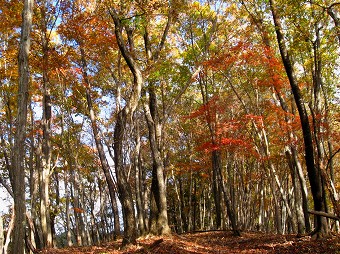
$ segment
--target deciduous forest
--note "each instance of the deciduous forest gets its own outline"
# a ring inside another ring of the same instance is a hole
[[[286,246],[300,245],[300,253],[313,253],[317,250],[340,251],[339,231],[340,207],[339,198],[340,174],[340,2],[333,0],[123,0],[0,0],[0,186],[1,191],[0,254],[47,253],[73,247],[72,253],[118,253],[118,249],[133,253],[271,253],[274,243],[283,243],[276,253],[295,253]],[[259,252],[247,248],[249,239]],[[223,246],[239,248],[224,250],[217,247],[222,242]],[[200,245],[183,248],[188,241]],[[93,246],[112,246],[104,251]],[[264,249],[259,248],[261,242],[267,241]]]

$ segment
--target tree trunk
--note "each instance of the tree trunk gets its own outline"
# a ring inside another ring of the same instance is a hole
[[[174,215],[173,217],[175,218],[176,224],[175,223],[176,232],[180,234],[184,232],[185,232],[185,230],[183,226],[185,221],[185,217],[183,213],[184,203],[183,204],[182,192],[179,190],[177,180],[174,173],[174,171],[172,168],[171,172],[172,178],[174,181],[174,189],[176,196],[177,197],[173,197],[174,209]],[[178,180],[180,185],[181,185],[181,184],[180,181],[180,176]],[[180,187],[181,190],[181,186]]]
[[[192,193],[193,185],[192,170],[190,170],[189,179],[189,184],[188,193],[189,193],[187,206],[186,210],[187,209],[188,227],[188,231],[192,231],[193,230],[193,226],[192,209],[192,201],[193,191]]]
[[[213,194],[215,207],[216,223],[216,227],[217,229],[221,229],[221,221],[222,221],[221,217],[222,213],[221,204],[221,193],[219,181],[219,173],[221,169],[221,164],[219,151],[215,150],[216,151],[213,151],[211,156],[212,162],[213,180],[212,178],[213,190]]]
[[[27,211],[26,213],[26,217],[28,224],[28,229],[29,233],[26,234],[25,238],[26,242],[26,246],[30,251],[30,253],[34,253],[36,252],[36,248],[34,236],[36,231],[35,228],[35,226],[33,220],[31,216]]]
[[[100,245],[101,244],[100,237],[99,229],[100,225],[100,222],[94,212],[95,212],[95,208],[97,208],[98,196],[98,189],[100,193],[101,190],[99,190],[100,186],[99,185],[99,181],[101,181],[100,177],[94,179],[94,186],[92,187],[91,185],[90,190],[91,193],[95,193],[95,195],[91,195],[89,202],[90,202],[89,207],[90,205],[90,214],[91,234],[92,244],[96,244]],[[96,183],[97,181],[98,183],[98,184]]]
[[[115,142],[114,147],[114,152],[115,156],[114,158],[116,175],[117,179],[117,184],[119,196],[120,201],[122,205],[122,209],[124,224],[124,233],[122,245],[124,246],[130,244],[136,244],[137,235],[135,214],[134,213],[134,206],[133,202],[131,186],[128,182],[127,177],[124,166],[123,159],[123,141],[126,123],[126,117],[125,110],[118,112],[118,114],[114,131],[114,138]]]
[[[33,221],[35,230],[34,235],[31,236],[31,241],[35,248],[40,249],[43,247],[42,244],[42,238],[43,240],[42,233],[40,219],[38,215],[38,211],[39,189],[39,174],[38,170],[35,169],[38,168],[39,168],[40,164],[36,163],[36,168],[35,168],[34,167],[34,157],[35,153],[34,140],[33,134],[30,138],[30,155],[29,162],[30,178],[29,176],[30,195],[31,203],[30,201],[31,210],[31,214]],[[31,108],[30,107],[31,121],[31,125],[33,129],[34,127],[34,123],[33,112]]]
[[[50,180],[51,162],[51,142],[50,138],[51,134],[51,97],[50,93],[48,72],[49,70],[49,60],[48,53],[49,49],[48,45],[47,30],[45,20],[42,20],[43,25],[42,38],[42,51],[43,55],[42,64],[43,99],[43,105],[42,128],[43,132],[42,143],[42,156],[41,161],[42,171],[40,175],[40,210],[41,222],[43,237],[43,246],[49,248],[53,246],[53,242],[51,228],[50,202],[49,191]],[[42,10],[42,19],[46,18],[46,13]]]
[[[152,179],[150,193],[150,206],[149,225],[149,233],[154,235],[158,235],[158,227],[157,223],[158,211],[157,203],[160,202],[155,199],[157,199],[157,195],[154,194],[158,192],[158,187],[156,170],[153,164],[152,175]]]
[[[183,182],[181,178],[181,177],[178,178],[179,184],[180,199],[180,203],[181,219],[183,224],[183,228],[184,232],[187,232],[189,229],[188,220],[188,216],[186,212],[186,207],[185,198],[185,194],[184,196],[185,191],[183,189]]]
[[[109,8],[109,12],[115,24],[115,33],[118,46],[133,77],[133,82],[130,95],[125,98],[126,102],[125,107],[118,112],[116,123],[114,130],[114,155],[115,169],[117,180],[117,186],[120,200],[122,205],[124,225],[124,229],[123,246],[129,244],[136,244],[136,239],[137,235],[136,224],[131,188],[126,175],[123,160],[123,142],[127,124],[127,120],[131,119],[134,112],[137,108],[141,93],[142,85],[144,81],[141,70],[131,54],[125,43],[122,32],[123,32],[123,26],[117,12],[114,8]],[[129,43],[133,41],[131,33],[127,33]]]
[[[4,243],[4,239],[5,241],[4,236],[4,232],[3,223],[3,219],[4,218],[0,217],[0,248],[1,254],[3,249]]]
[[[235,236],[241,236],[241,234],[238,228],[238,227],[234,210],[232,209],[232,205],[228,196],[227,189],[225,182],[223,178],[221,160],[221,156],[220,151],[213,151],[213,153],[216,152],[215,159],[217,161],[213,162],[217,165],[215,165],[217,172],[217,178],[219,186],[220,189],[223,194],[224,200],[226,207],[228,215],[232,228],[233,232]]]
[[[71,217],[70,210],[70,192],[69,187],[70,189],[68,182],[69,184],[69,175],[68,170],[65,170],[64,175],[65,196],[66,201],[65,202],[66,210],[65,214],[66,220],[65,231],[66,229],[66,246],[69,247],[73,245],[72,241],[71,222],[70,215]]]
[[[153,182],[152,195],[155,199],[157,207],[157,212],[156,216],[157,224],[156,232],[151,232],[160,235],[172,233],[171,232],[168,222],[167,207],[166,186],[164,174],[164,168],[162,156],[162,125],[159,120],[156,94],[155,93],[154,88],[150,84],[149,93],[149,106],[144,102],[144,109],[148,127],[149,131],[149,138],[152,155],[153,165]]]
[[[136,136],[135,140],[136,144],[134,158],[135,178],[136,186],[135,184],[136,196],[136,205],[138,221],[138,227],[140,235],[143,236],[146,234],[146,228],[144,212],[143,199],[144,188],[143,187],[142,166],[143,168],[140,151],[141,147],[140,133],[138,119],[136,122],[135,130]]]
[[[83,182],[83,178],[79,178],[81,179],[78,179],[79,185],[79,198],[81,211],[80,215],[81,221],[80,219],[81,227],[81,235],[83,246],[87,246],[92,244],[91,243],[89,240],[88,235],[88,226],[86,225],[90,224],[87,222],[87,216],[84,216],[85,212],[86,212],[85,207],[84,188]]]
[[[25,230],[26,226],[25,187],[25,167],[24,163],[25,155],[25,141],[26,133],[27,113],[29,82],[29,65],[28,60],[30,48],[30,33],[32,24],[33,4],[33,0],[25,0],[22,15],[23,20],[22,20],[20,44],[18,63],[19,82],[17,112],[15,139],[13,155],[13,177],[14,211],[15,216],[13,242],[15,243],[12,252],[18,254],[25,254]]]
[[[303,211],[302,206],[302,201],[300,189],[300,185],[298,179],[297,170],[293,161],[292,155],[291,155],[289,151],[286,151],[286,155],[290,170],[291,174],[292,181],[294,194],[294,203],[295,211],[297,219],[297,223],[298,235],[302,235],[304,233],[305,229],[305,224]]]
[[[299,114],[302,129],[305,148],[305,159],[314,203],[314,209],[317,211],[325,211],[325,204],[323,198],[323,190],[321,178],[321,174],[315,164],[314,153],[313,139],[307,112],[302,96],[301,92],[296,79],[290,54],[287,49],[280,18],[276,8],[276,4],[274,0],[270,0],[270,6],[276,30],[277,39],[281,56],[290,84],[291,88]],[[316,218],[315,230],[312,234],[317,237],[328,234],[328,228],[327,221],[322,217],[317,215]]]
[[[194,181],[194,185],[193,198],[194,199],[193,202],[193,231],[196,231],[197,230],[196,226],[197,227],[196,223],[197,221],[197,217],[196,219],[197,215],[197,182],[195,177],[193,180]]]
[[[61,118],[61,134],[62,138],[61,141],[61,147],[65,147],[66,151],[65,166],[66,168],[63,173],[64,179],[63,177],[64,182],[65,200],[65,223],[64,228],[65,226],[66,240],[66,246],[70,248],[73,244],[72,240],[71,221],[70,203],[71,193],[71,188],[70,180],[73,168],[72,165],[72,160],[74,159],[72,150],[71,149],[71,139],[69,131],[65,132],[64,124],[65,120],[65,112],[67,112],[67,117],[70,117],[70,113],[67,107],[62,111]],[[66,101],[65,90],[65,86],[63,86],[62,91],[62,98],[63,105],[67,105]],[[72,123],[72,118],[70,118],[70,119]]]
[[[14,226],[15,220],[15,213],[12,213],[11,219],[8,226],[6,237],[5,243],[3,249],[2,254],[6,254],[8,253],[7,249],[8,250],[9,245],[11,241],[12,235],[13,230],[15,225]],[[12,253],[11,251],[10,253]]]
[[[73,169],[72,168],[71,175],[72,182],[73,188],[73,193],[71,190],[71,196],[73,203],[74,224],[74,231],[76,243],[77,246],[81,246],[83,245],[81,235],[81,224],[80,220],[81,220],[80,216],[80,212],[79,191],[79,185],[78,180],[79,182],[78,174],[77,170]],[[77,168],[75,167],[77,166],[73,165],[71,166]]]
[[[304,216],[304,223],[300,222],[302,225],[299,226],[299,232],[302,226],[305,227],[303,231],[310,232],[310,226],[308,208],[308,194],[306,182],[303,171],[297,153],[295,145],[291,145],[287,147],[286,154],[289,166],[291,170],[292,179],[298,178],[300,185],[300,191],[296,190],[297,186],[295,186],[296,182],[294,180],[294,190],[296,193],[295,198],[297,198],[301,192],[303,216]],[[287,113],[289,113],[288,107],[286,103],[283,99],[279,91],[276,88],[275,91],[279,99],[280,104],[282,109]],[[288,134],[291,143],[294,143],[294,140],[296,140],[295,134],[290,130]],[[286,115],[285,120],[288,124],[292,121]],[[300,218],[300,213],[301,212],[297,211],[298,215],[298,221]],[[296,204],[301,202],[299,200],[295,200]],[[297,173],[297,178],[296,176]]]
[[[170,234],[171,230],[168,223],[167,205],[166,188],[163,159],[162,157],[163,151],[163,141],[162,137],[163,121],[161,121],[158,110],[157,99],[154,84],[150,84],[148,91],[149,93],[149,106],[145,101],[144,106],[145,114],[149,131],[149,138],[153,162],[153,177],[157,178],[152,180],[154,184],[151,189],[151,196],[156,202],[157,207],[156,216],[151,217],[157,220],[156,224],[151,221],[151,224],[156,225],[155,233],[160,235],[165,234]],[[164,46],[171,24],[171,14],[169,13],[167,22],[163,32],[163,34],[159,44],[153,53],[151,49],[151,44],[148,31],[148,26],[144,26],[144,40],[145,50],[148,62],[149,63],[158,61],[160,53]]]
[[[308,197],[307,184],[304,176],[302,167],[297,157],[297,152],[295,148],[293,149],[291,149],[293,159],[295,167],[297,172],[300,185],[302,200],[302,206],[304,217],[305,224],[305,228],[306,232],[310,232],[311,228],[308,210]]]
[[[102,142],[102,136],[101,138],[99,127],[98,127],[94,111],[93,106],[91,95],[91,85],[88,78],[87,69],[87,65],[85,57],[85,53],[81,44],[80,46],[81,56],[83,76],[86,86],[86,96],[88,109],[94,137],[97,149],[101,164],[105,177],[108,186],[111,203],[113,211],[115,211],[115,207],[117,207],[116,200],[116,195],[115,193],[116,187],[111,175],[111,170],[107,160]],[[120,225],[118,213],[114,212],[114,238],[116,239],[120,234]]]

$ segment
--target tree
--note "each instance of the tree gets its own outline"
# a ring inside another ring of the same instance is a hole
[[[28,57],[30,49],[30,35],[32,24],[33,0],[25,0],[22,13],[22,22],[20,44],[18,67],[19,69],[19,80],[18,101],[17,108],[18,108],[13,157],[13,176],[12,185],[14,197],[14,212],[15,216],[13,242],[15,243],[13,247],[13,253],[21,254],[25,253],[25,241],[26,219],[25,178],[25,163],[24,165],[25,151],[26,125],[27,119],[28,92],[29,84],[29,70]]]
[[[43,238],[43,247],[52,247],[53,245],[51,227],[50,202],[49,192],[52,161],[51,142],[51,128],[52,112],[51,89],[50,75],[51,69],[51,47],[52,32],[55,27],[56,20],[55,13],[51,13],[52,5],[49,1],[38,1],[40,22],[39,23],[41,41],[40,43],[42,54],[42,76],[43,106],[42,104],[43,111],[41,124],[42,129],[41,152],[41,161],[40,186],[40,207],[41,223]]]
[[[120,229],[118,209],[116,199],[116,187],[111,175],[111,171],[105,153],[103,145],[101,140],[102,138],[100,134],[99,128],[96,121],[91,94],[91,84],[90,84],[87,72],[87,65],[85,57],[85,53],[81,44],[80,46],[83,77],[86,87],[86,98],[88,107],[89,115],[91,122],[94,137],[95,141],[102,167],[107,183],[111,200],[112,206],[114,212],[115,234],[115,239],[120,233]]]
[[[197,78],[203,106],[201,107],[206,124],[207,131],[209,134],[211,148],[212,181],[216,220],[216,228],[223,228],[222,222],[223,212],[222,201],[224,201],[228,216],[232,226],[235,235],[240,235],[236,219],[224,182],[222,170],[222,155],[219,147],[219,135],[220,113],[214,104],[218,95],[222,90],[220,85],[216,85],[217,81],[213,72],[210,71],[205,64]],[[188,30],[190,45],[187,62],[188,61],[192,64],[204,63],[208,61],[214,54],[219,54],[217,45],[222,44],[220,26],[225,20],[224,16],[219,11],[220,1],[215,1],[211,3],[205,3],[201,5],[197,2],[193,3],[192,8],[189,12],[191,17],[186,25]]]
[[[121,53],[133,76],[132,90],[128,99],[126,99],[126,104],[118,113],[114,133],[115,144],[113,145],[114,149],[114,155],[115,169],[117,180],[117,186],[120,200],[122,205],[124,225],[124,235],[122,245],[132,244],[136,244],[137,233],[136,226],[136,222],[133,205],[132,192],[128,183],[123,161],[123,142],[126,129],[127,121],[132,118],[132,116],[137,107],[140,96],[143,83],[144,82],[140,67],[132,56],[126,45],[123,35],[123,31],[124,27],[117,12],[113,7],[109,7],[109,11],[115,25],[115,33],[117,42]],[[131,47],[131,43],[133,40],[132,35],[127,29],[127,36]]]
[[[160,81],[149,79],[146,91],[147,90],[149,97],[149,104],[145,101],[143,104],[147,124],[149,132],[149,139],[151,150],[153,163],[151,191],[151,199],[149,227],[150,233],[158,235],[170,234],[171,231],[168,223],[167,204],[166,186],[164,168],[164,143],[163,139],[164,135],[162,132],[166,116],[161,117],[160,115],[155,83]],[[147,66],[157,65],[161,65],[160,55],[164,49],[165,45],[174,17],[173,8],[175,7],[170,4],[167,9],[168,13],[166,13],[167,20],[166,20],[161,38],[157,46],[153,46],[151,43],[149,30],[151,25],[148,21],[149,17],[147,17],[143,35],[144,41]]]
[[[76,65],[80,75],[80,80],[75,81],[80,87],[81,94],[79,95],[85,97],[87,108],[84,113],[87,115],[91,123],[95,144],[97,148],[98,154],[108,187],[114,218],[114,239],[120,235],[120,222],[117,202],[116,197],[117,187],[111,172],[111,168],[107,160],[104,148],[104,138],[101,132],[99,122],[96,116],[98,113],[98,107],[94,102],[96,93],[93,92],[93,85],[91,81],[91,75],[89,66],[94,63],[93,58],[100,59],[105,50],[111,50],[112,45],[108,44],[112,41],[107,41],[99,46],[98,40],[106,41],[108,38],[104,31],[107,29],[104,22],[96,17],[96,13],[91,8],[87,8],[83,12],[81,3],[78,5],[65,6],[64,14],[68,16],[63,25],[58,29],[69,42],[76,41],[75,49],[80,53],[74,55],[75,59],[70,60]],[[93,32],[90,28],[94,23],[99,24]],[[90,51],[90,47],[98,47],[97,51]],[[80,33],[74,33],[74,30],[83,31]],[[99,88],[103,90],[103,85]],[[102,59],[101,61],[106,61]]]
[[[313,197],[314,205],[314,209],[317,211],[325,211],[326,207],[325,206],[322,182],[320,169],[315,165],[314,148],[312,134],[307,111],[304,102],[301,91],[298,85],[295,73],[293,67],[292,57],[286,47],[287,43],[284,36],[280,16],[277,9],[277,5],[275,1],[271,0],[270,4],[272,15],[274,21],[276,34],[281,56],[289,81],[298,111],[299,113],[303,134],[305,149],[305,158],[309,180]],[[327,220],[323,217],[317,215],[317,217],[314,234],[317,238],[328,234],[328,229]]]
[[[325,235],[336,225],[324,218],[339,218],[339,176],[338,172],[340,148],[338,71],[339,67],[339,4],[332,1],[231,0],[227,1],[140,0],[136,1],[61,1],[39,0],[34,7],[31,33],[23,29],[28,19],[20,20],[22,1],[2,1],[0,7],[0,183],[15,200],[14,213],[4,217],[5,251],[13,246],[11,252],[30,246],[31,250],[54,246],[89,245],[115,239],[124,225],[123,245],[137,244],[137,237],[148,233],[157,235],[204,230],[231,228],[236,235],[242,230],[256,230],[269,232],[303,234],[315,226],[315,238]],[[29,193],[22,188],[28,179]],[[316,220],[310,221],[309,211]],[[28,47],[31,55],[28,65]],[[314,200],[314,208],[308,209]]]

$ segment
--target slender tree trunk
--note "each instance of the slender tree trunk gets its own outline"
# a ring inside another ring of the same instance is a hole
[[[67,147],[67,157],[66,164],[68,167],[68,169],[64,176],[66,180],[65,179],[66,209],[66,213],[67,235],[67,242],[68,246],[78,245],[78,216],[75,212],[74,208],[78,208],[78,202],[74,199],[78,197],[78,183],[76,180],[76,176],[77,172],[76,171],[77,165],[78,155],[77,151],[72,150],[72,138],[70,137],[71,133],[68,132],[66,147]],[[71,211],[70,206],[74,207],[73,208],[74,220],[74,224],[72,225],[71,215]],[[72,240],[74,236],[75,241]],[[79,137],[76,138],[79,140]]]
[[[314,203],[314,209],[317,211],[325,211],[325,204],[323,198],[323,190],[320,171],[318,169],[315,164],[313,140],[309,121],[307,111],[305,107],[301,92],[296,79],[290,54],[287,49],[282,27],[280,17],[276,9],[277,6],[274,0],[270,0],[270,5],[276,31],[277,39],[282,59],[290,84],[297,108],[299,113],[305,148],[305,159]],[[316,215],[316,219],[315,230],[312,234],[317,238],[328,234],[328,228],[327,221],[322,216]]]
[[[261,180],[257,187],[258,187],[257,189],[259,192],[259,205],[258,216],[257,231],[261,231],[264,229],[265,213],[265,208],[264,210],[265,203],[264,205],[265,192],[266,188],[264,182],[263,184],[263,180]]]
[[[213,195],[215,204],[216,224],[216,228],[219,229],[221,228],[222,218],[221,197],[221,193],[219,181],[219,173],[221,170],[221,161],[219,151],[216,150],[212,152],[212,163],[213,177],[212,181],[213,187]]]
[[[297,157],[297,152],[295,148],[293,149],[291,149],[293,159],[297,172],[301,190],[302,202],[302,206],[304,217],[305,224],[305,228],[306,232],[310,232],[311,228],[308,210],[308,197],[307,184],[304,175],[302,167]]]
[[[218,170],[217,174],[218,183],[220,187],[219,187],[221,190],[222,195],[223,193],[224,200],[226,207],[230,223],[231,223],[232,229],[235,236],[241,236],[241,234],[238,228],[238,227],[234,210],[232,209],[232,205],[230,201],[225,183],[222,172],[221,157],[220,151],[215,151],[213,152],[217,152],[216,157],[216,162],[214,163],[217,163],[216,168]]]
[[[102,142],[102,136],[101,138],[99,127],[98,127],[94,111],[93,106],[91,95],[91,85],[88,78],[87,69],[87,65],[85,57],[85,53],[81,44],[80,46],[81,56],[83,75],[84,80],[86,84],[86,96],[88,109],[94,137],[98,153],[107,184],[108,184],[109,193],[111,201],[112,208],[114,212],[114,238],[116,239],[117,236],[120,235],[120,227],[119,216],[115,211],[115,207],[117,207],[116,200],[116,196],[115,192],[116,188],[115,184],[111,175],[111,171],[110,166],[107,160]]]
[[[79,201],[81,212],[79,213],[80,223],[80,232],[82,240],[82,244],[83,246],[87,246],[90,245],[88,241],[87,228],[86,224],[87,226],[88,224],[86,218],[84,215],[85,211],[85,206],[84,191],[83,180],[82,178],[78,178],[79,186]]]
[[[77,170],[73,169],[72,170],[72,177],[71,175],[73,188],[73,193],[71,193],[71,197],[73,202],[74,224],[74,229],[76,242],[77,246],[82,246],[83,244],[81,236],[81,224],[80,220],[81,220],[80,216],[80,211],[79,190],[79,181],[78,174]],[[74,164],[73,167],[76,167]]]
[[[26,243],[26,245],[28,249],[29,249],[31,254],[36,252],[36,247],[35,242],[34,235],[36,231],[35,226],[33,220],[31,216],[27,211],[26,213],[26,218],[28,223],[28,227],[29,233],[26,234],[26,239],[25,237]]]
[[[44,160],[47,158],[43,159],[42,160],[42,171],[40,175],[40,185],[41,183],[40,192],[40,210],[41,222],[43,237],[43,246],[48,248],[53,246],[52,239],[52,234],[50,224],[51,226],[50,207],[49,193],[50,175],[50,160]],[[43,157],[47,156],[46,155],[46,148],[45,146],[43,153]],[[45,143],[44,140],[43,143]]]
[[[28,99],[29,81],[29,65],[28,60],[30,48],[30,33],[32,24],[33,4],[33,0],[25,0],[22,15],[23,20],[22,20],[20,44],[18,63],[19,82],[17,112],[15,139],[13,155],[13,170],[14,172],[13,177],[14,211],[15,216],[13,242],[15,243],[12,252],[18,254],[24,254],[25,250],[25,230],[26,226],[25,185],[25,167],[24,163],[25,155],[25,142],[26,134],[27,112]]]
[[[135,184],[136,196],[136,203],[138,222],[138,226],[140,235],[144,236],[146,233],[146,229],[144,213],[143,199],[142,199],[144,191],[142,179],[142,164],[140,151],[141,147],[140,133],[138,121],[137,119],[135,128],[136,136],[135,141],[136,143],[134,159],[135,174],[135,178],[136,186]]]
[[[193,198],[194,199],[193,202],[193,231],[196,231],[197,229],[197,207],[198,209],[197,204],[197,182],[195,177],[193,180],[194,181],[194,185]]]
[[[98,199],[97,201],[98,196],[97,196],[97,191],[100,187],[96,184],[97,180],[98,182],[101,181],[99,177],[94,181],[94,186],[90,188],[91,190],[91,192],[95,192],[96,194],[96,195],[93,195],[90,199],[90,212],[91,232],[92,244],[99,244],[99,246],[101,242],[100,239],[100,232],[99,234],[100,221],[96,217],[94,213],[95,209],[96,208]]]
[[[70,215],[71,217],[70,210],[70,203],[69,176],[68,170],[65,170],[64,175],[65,196],[66,202],[65,204],[66,208],[65,214],[66,218],[66,223],[65,227],[66,233],[66,242],[67,240],[66,246],[70,247],[71,246],[73,245],[72,238],[71,226],[71,222]]]
[[[292,179],[296,172],[297,173],[297,177],[299,181],[300,185],[301,192],[302,204],[304,220],[304,227],[306,232],[310,232],[311,229],[309,220],[308,205],[308,195],[307,186],[302,167],[298,158],[298,157],[295,145],[290,145],[287,149],[286,154],[289,166],[291,169]],[[275,91],[279,99],[279,103],[280,103],[282,109],[287,113],[289,113],[288,107],[286,103],[283,99],[279,91],[275,89]],[[293,143],[296,138],[293,132],[289,131],[288,135],[289,135],[290,142]],[[290,120],[286,115],[285,120],[289,125],[290,121]],[[295,203],[300,203],[297,199]],[[298,219],[299,217],[301,215],[298,215]],[[298,191],[296,190],[298,194],[299,192]],[[301,224],[300,227],[302,226]]]
[[[40,165],[38,162],[35,169],[34,167],[34,157],[35,153],[34,140],[33,134],[30,139],[30,157],[29,162],[30,178],[29,176],[30,195],[31,203],[30,201],[31,211],[31,217],[32,215],[35,230],[34,234],[31,238],[32,244],[33,244],[35,248],[41,249],[43,247],[42,244],[42,238],[43,240],[42,233],[40,219],[38,215],[39,191],[39,174],[38,170],[36,170],[37,167],[38,169]],[[31,120],[31,125],[33,129],[34,127],[33,111],[30,107]]]
[[[286,155],[289,165],[291,173],[294,195],[294,203],[295,211],[297,219],[297,224],[298,234],[301,235],[304,233],[305,229],[305,224],[303,211],[302,206],[302,200],[299,186],[300,186],[298,179],[296,167],[295,167],[291,154],[287,151],[286,150]]]
[[[68,155],[65,159],[65,164],[66,170],[64,170],[63,181],[64,181],[65,201],[65,220],[66,242],[66,246],[70,248],[73,244],[72,240],[71,221],[70,203],[71,193],[71,188],[72,188],[70,183],[71,173],[73,169],[72,166],[73,153],[71,149],[71,141],[70,132],[65,132],[64,124],[65,120],[65,110],[67,113],[67,117],[70,117],[70,113],[67,107],[62,111],[61,120],[61,135],[62,137],[61,142],[61,146],[66,148],[66,154]],[[64,105],[67,105],[65,95],[65,85],[62,89],[63,98],[62,100]]]
[[[164,170],[163,154],[164,150],[163,143],[162,131],[164,123],[160,118],[158,110],[157,97],[153,84],[150,84],[148,91],[149,93],[149,106],[145,102],[144,105],[145,113],[149,131],[149,136],[151,151],[152,152],[153,166],[155,180],[153,180],[154,184],[151,190],[151,196],[153,196],[156,202],[157,207],[155,219],[157,220],[156,225],[156,234],[170,234],[171,230],[168,223],[167,202],[165,177]],[[172,21],[172,15],[170,10],[169,12],[167,21],[161,39],[153,53],[148,31],[148,24],[144,28],[144,43],[146,56],[149,64],[152,62],[156,63],[159,59],[160,53],[164,47],[170,28]]]
[[[158,192],[158,187],[156,171],[156,170],[153,164],[152,175],[152,179],[150,193],[150,207],[149,226],[149,233],[154,235],[158,235],[158,228],[157,221],[158,213],[157,200],[157,195],[154,194]]]
[[[4,239],[5,241],[4,236],[4,232],[3,223],[3,219],[4,218],[0,217],[0,253],[2,253],[4,244]]]
[[[15,225],[14,226],[15,222],[15,213],[12,213],[11,219],[8,226],[7,231],[5,242],[3,249],[3,250],[2,254],[7,254],[8,252],[8,248],[11,241],[12,235]],[[12,253],[11,251],[10,253]]]
[[[176,208],[174,210],[175,215],[174,216],[176,219],[176,232],[180,234],[184,232],[185,232],[183,226],[185,218],[183,212],[184,205],[183,202],[182,196],[179,189],[176,177],[175,178],[174,170],[171,170],[172,178],[174,181],[174,185],[176,197],[172,198],[177,201],[174,201],[174,203]],[[180,181],[180,176],[178,180]]]
[[[193,187],[193,183],[192,170],[190,170],[189,178],[189,182],[188,187],[189,185],[188,191],[189,193],[187,205],[187,210],[188,226],[188,230],[189,232],[193,230],[193,224],[192,211]]]
[[[98,221],[100,228],[99,226],[100,236],[100,240],[101,242],[104,238],[104,233],[106,228],[104,224],[104,210],[105,210],[104,206],[105,200],[105,196],[102,185],[100,179],[98,179],[99,197],[100,208],[99,211],[100,216],[99,217],[99,223]]]
[[[51,98],[49,84],[48,70],[49,66],[49,62],[48,51],[49,51],[47,34],[47,28],[45,27],[43,28],[42,43],[42,49],[43,55],[42,64],[43,70],[42,72],[43,76],[42,80],[43,84],[43,108],[42,127],[43,131],[42,144],[42,154],[41,163],[42,169],[40,183],[41,186],[40,191],[40,211],[41,221],[43,236],[43,246],[49,248],[53,246],[53,241],[51,229],[50,201],[49,192],[50,179],[51,163],[51,142],[50,138],[51,134]],[[42,13],[43,17],[47,14],[46,13]],[[42,22],[45,23],[44,19]]]
[[[183,224],[183,228],[184,232],[187,232],[189,229],[188,220],[188,216],[186,212],[186,208],[185,195],[184,196],[185,191],[182,189],[184,188],[182,180],[180,176],[178,179],[179,184],[180,200],[180,205],[181,217]]]

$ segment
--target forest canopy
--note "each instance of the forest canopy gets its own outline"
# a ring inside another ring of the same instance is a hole
[[[340,179],[340,85],[339,81],[340,25],[340,3],[333,0],[228,0],[224,1],[158,0],[85,0],[7,0],[0,2],[0,184],[10,206],[2,207],[0,233],[5,237],[0,243],[6,253],[24,253],[25,248],[32,250],[54,247],[93,245],[122,237],[122,245],[135,244],[137,237],[229,228],[238,237],[244,231],[257,231],[281,234],[310,234],[315,240],[339,231],[340,205],[339,201]]]

